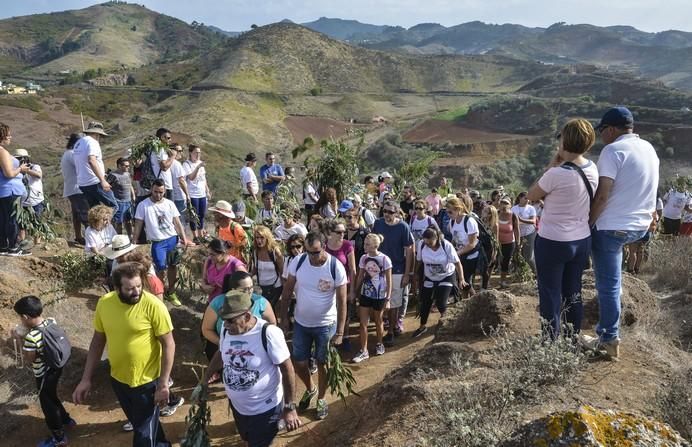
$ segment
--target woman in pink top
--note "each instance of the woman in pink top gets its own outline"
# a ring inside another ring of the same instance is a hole
[[[230,246],[225,240],[213,239],[209,245],[209,255],[204,264],[202,280],[199,287],[208,295],[208,303],[222,292],[223,281],[224,277],[228,274],[234,273],[236,271],[247,271],[246,264],[228,253]]]
[[[498,237],[500,245],[500,249],[501,259],[500,263],[501,281],[501,288],[508,287],[509,284],[507,280],[510,262],[517,243],[520,239],[518,218],[511,210],[511,201],[508,197],[504,197],[499,201],[498,218]]]
[[[598,185],[598,173],[596,165],[583,156],[595,143],[595,132],[590,122],[584,119],[573,119],[566,123],[557,137],[559,146],[550,166],[528,193],[528,198],[533,201],[544,199],[544,209],[541,220],[541,224],[535,243],[535,252],[541,317],[546,323],[543,328],[544,334],[553,338],[558,336],[563,324],[576,334],[580,331],[583,317],[583,306],[581,297],[582,275],[591,253],[591,231],[588,225],[591,201]]]
[[[442,197],[438,193],[436,188],[432,188],[431,192],[427,197],[426,195],[425,201],[428,205],[432,216],[436,218],[439,215],[441,204]]]
[[[346,231],[346,227],[343,219],[330,219],[325,225],[327,240],[325,251],[336,258],[345,268],[347,276],[347,296],[351,297],[351,288],[356,272],[356,265],[354,248],[350,240],[345,239]],[[347,324],[344,329],[343,342],[343,348],[346,352],[350,352],[349,328]],[[354,304],[350,299],[348,303],[347,315],[351,315],[351,308]]]

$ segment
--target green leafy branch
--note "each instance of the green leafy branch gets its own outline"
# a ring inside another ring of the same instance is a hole
[[[193,373],[198,377],[198,384],[193,390],[190,398],[191,406],[188,414],[185,419],[186,427],[185,437],[181,442],[181,447],[211,447],[211,441],[207,428],[211,421],[211,411],[208,402],[208,386],[204,377],[204,367],[202,367],[201,374],[198,375],[197,371],[193,367]]]
[[[56,234],[52,228],[52,208],[47,200],[44,200],[44,211],[41,217],[37,216],[33,208],[29,206],[26,207],[22,206],[22,198],[18,196],[13,205],[13,210],[12,214],[15,218],[19,227],[26,231],[27,236],[42,239],[49,241],[55,238]]]
[[[345,403],[346,395],[354,394],[352,395],[360,396],[354,389],[357,383],[350,369],[342,361],[339,353],[335,346],[329,345],[328,354],[326,367],[328,387],[332,395],[336,394]]]

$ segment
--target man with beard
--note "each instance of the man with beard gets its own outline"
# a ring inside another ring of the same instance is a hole
[[[133,447],[155,446],[160,447],[172,446],[166,438],[159,420],[159,405],[167,405],[169,398],[169,381],[175,353],[175,344],[172,333],[173,326],[165,304],[153,295],[143,290],[146,272],[140,263],[123,263],[116,268],[112,275],[115,290],[101,297],[97,304],[94,319],[94,331],[82,378],[73,393],[73,399],[76,404],[83,404],[91,390],[92,376],[107,345],[112,387],[124,412],[134,428]]]

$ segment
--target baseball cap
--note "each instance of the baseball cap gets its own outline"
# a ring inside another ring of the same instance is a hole
[[[237,201],[232,204],[232,211],[235,215],[236,218],[240,218],[245,217],[246,207],[243,201]]]
[[[353,208],[353,204],[352,201],[348,200],[343,200],[340,205],[338,211],[342,213],[343,213]]]
[[[610,126],[621,128],[633,128],[633,123],[634,121],[632,113],[626,107],[618,106],[610,109],[605,113],[598,124],[593,128],[598,132],[602,131],[605,127]]]

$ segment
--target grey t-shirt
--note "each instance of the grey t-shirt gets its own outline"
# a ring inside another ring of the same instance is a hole
[[[132,180],[129,172],[121,173],[113,171],[109,174],[112,175],[115,180],[111,186],[117,201],[128,202],[132,200],[131,195]]]

